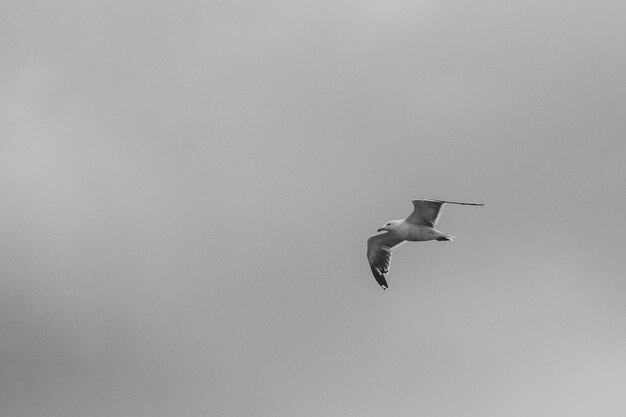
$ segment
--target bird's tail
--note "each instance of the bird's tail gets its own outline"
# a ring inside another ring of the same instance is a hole
[[[455,240],[453,239],[457,237],[456,236],[446,235],[445,236],[441,236],[436,239],[436,240],[441,241],[450,241]]]

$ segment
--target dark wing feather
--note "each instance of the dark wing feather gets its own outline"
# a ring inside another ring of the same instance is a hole
[[[377,282],[383,289],[387,289],[388,286],[384,275],[388,272],[391,259],[391,249],[404,241],[392,232],[387,232],[371,236],[367,242],[367,257],[373,274]]]

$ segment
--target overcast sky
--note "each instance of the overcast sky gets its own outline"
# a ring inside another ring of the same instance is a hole
[[[626,221],[626,3],[615,1],[228,1],[0,1],[0,415],[10,417],[151,417],[156,416],[301,417],[555,417],[622,416],[626,414]],[[410,243],[395,250],[386,293],[375,283],[365,257],[366,239],[388,220],[407,216],[414,197],[483,202],[485,207],[446,206],[437,228],[458,238],[453,242]]]

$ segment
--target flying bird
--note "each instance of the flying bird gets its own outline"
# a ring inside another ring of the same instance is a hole
[[[434,226],[438,219],[443,204],[450,204],[480,206],[485,205],[478,203],[469,203],[427,199],[417,199],[412,201],[414,208],[412,213],[406,218],[402,220],[391,220],[381,227],[377,232],[384,232],[369,237],[367,243],[367,258],[374,276],[379,285],[386,291],[388,287],[385,276],[389,269],[391,258],[391,248],[408,241],[428,241],[432,240],[445,241],[450,241],[453,237],[435,229]]]

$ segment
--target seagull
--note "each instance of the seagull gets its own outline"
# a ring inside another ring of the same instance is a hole
[[[480,206],[485,204],[477,203],[456,202],[430,199],[416,199],[412,201],[414,208],[412,213],[406,218],[402,220],[391,220],[381,227],[377,232],[383,232],[369,237],[367,243],[367,258],[374,276],[379,285],[386,291],[388,287],[385,276],[389,269],[392,248],[407,241],[428,241],[432,240],[443,241],[450,241],[454,237],[433,229],[444,203],[450,204]]]

